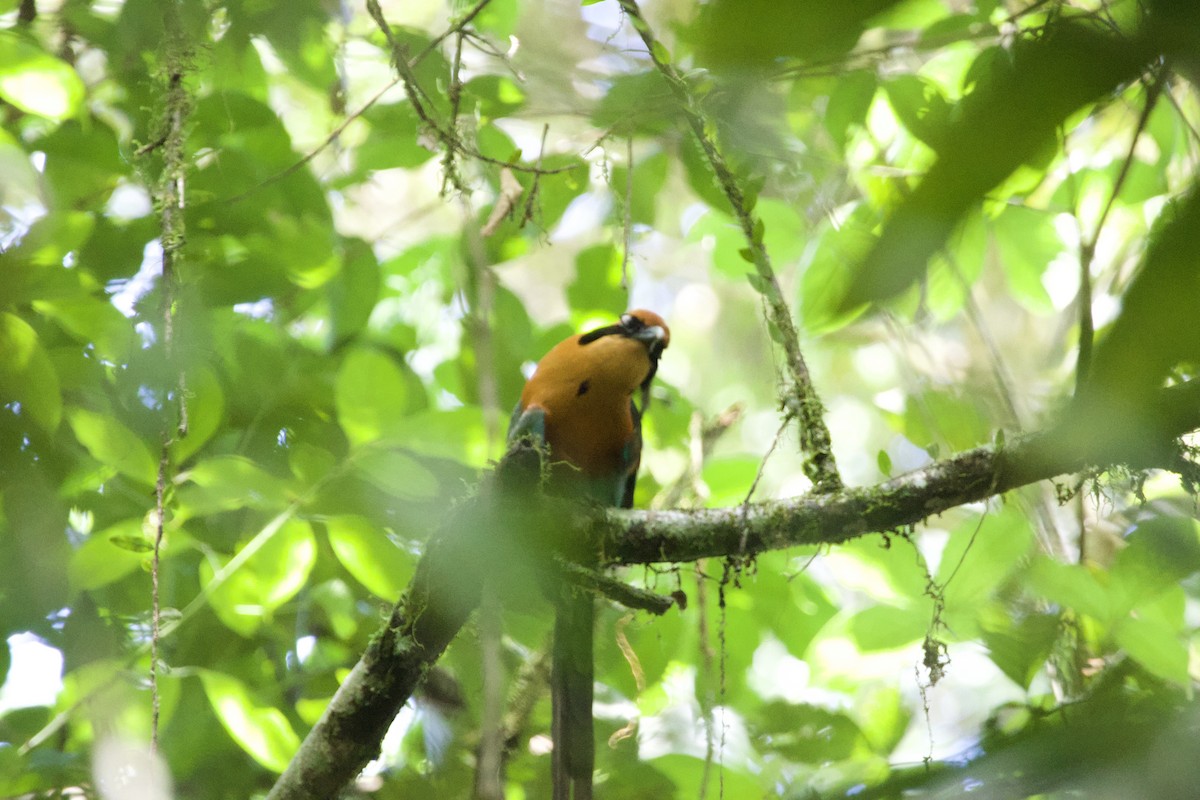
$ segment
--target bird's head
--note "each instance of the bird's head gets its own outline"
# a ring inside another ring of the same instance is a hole
[[[642,390],[647,389],[657,370],[659,358],[671,340],[669,329],[662,317],[650,310],[638,309],[624,313],[616,324],[595,329],[578,337],[579,346],[586,346],[608,337],[618,340],[633,341],[641,344],[645,349],[645,354],[649,362],[649,370],[640,382]]]

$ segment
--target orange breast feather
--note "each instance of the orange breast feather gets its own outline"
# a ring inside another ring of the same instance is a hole
[[[545,435],[554,461],[566,461],[589,477],[618,477],[637,467],[626,462],[634,435],[634,424],[630,406],[632,395],[649,373],[652,364],[642,343],[622,336],[605,336],[582,346],[578,334],[558,344],[540,361],[535,373],[525,386],[520,403],[522,409],[539,408],[545,412]]]

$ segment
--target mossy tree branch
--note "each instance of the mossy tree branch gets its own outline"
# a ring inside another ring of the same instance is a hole
[[[652,61],[667,83],[733,211],[748,244],[742,255],[756,268],[750,275],[751,283],[764,299],[773,334],[783,347],[792,390],[784,393],[783,404],[785,413],[798,420],[801,449],[805,456],[805,472],[818,494],[836,492],[843,486],[832,451],[831,436],[824,420],[824,407],[813,383],[799,343],[798,334],[763,240],[765,226],[753,213],[754,197],[746,192],[710,134],[705,118],[687,83],[670,62],[666,48],[656,38],[635,0],[618,0],[645,44]]]
[[[816,544],[835,544],[872,532],[894,531],[967,503],[979,501],[1031,483],[1091,467],[1122,464],[1138,468],[1161,466],[1176,470],[1182,463],[1178,436],[1200,427],[1200,383],[1199,379],[1162,391],[1143,417],[1146,425],[1104,425],[1085,409],[1074,409],[1056,426],[1003,445],[975,449],[873,487],[843,490],[829,495],[718,509],[654,512],[592,510],[549,500],[532,509],[515,509],[497,500],[489,482],[478,496],[460,505],[431,539],[410,586],[269,795],[269,800],[334,797],[376,753],[391,721],[476,607],[484,574],[494,574],[496,565],[520,562],[522,549],[531,546],[524,531],[590,530],[607,564],[674,562]]]

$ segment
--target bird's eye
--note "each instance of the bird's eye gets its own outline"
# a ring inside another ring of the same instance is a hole
[[[644,327],[644,323],[640,319],[629,314],[621,315],[620,322],[622,326],[629,331],[637,331]]]

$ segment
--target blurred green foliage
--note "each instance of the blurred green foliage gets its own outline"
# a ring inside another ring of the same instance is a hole
[[[503,426],[528,366],[564,335],[639,305],[663,311],[674,331],[647,419],[640,507],[672,493],[686,506],[729,506],[806,491],[792,437],[777,441],[777,376],[737,224],[672,99],[612,2],[493,0],[471,24],[458,86],[451,86],[458,36],[437,39],[472,3],[384,3],[397,40],[415,57],[424,108],[470,149],[452,156],[397,86],[358,113],[392,78],[386,39],[360,7],[314,2],[180,4],[188,101],[183,249],[174,299],[175,353],[164,353],[159,184],[167,61],[161,2],[0,3],[0,633],[0,796],[47,796],[71,786],[96,796],[91,753],[103,737],[150,740],[150,557],[157,525],[155,484],[165,481],[159,743],[179,798],[254,798],[268,790],[411,576],[426,538],[502,449]],[[1082,429],[1135,440],[1156,429],[1143,410],[1156,389],[1192,378],[1197,364],[1197,66],[1200,29],[1186,3],[921,1],[647,3],[645,9],[763,220],[764,240],[794,307],[848,483],[868,484],[1049,420],[1069,401],[1083,351]],[[598,797],[630,797],[771,796],[943,797],[968,787],[990,796],[1190,797],[1196,782],[1150,769],[1195,740],[1200,540],[1186,484],[1158,472],[1028,488],[898,534],[735,561],[627,571],[627,580],[688,595],[688,609],[653,620],[605,607],[596,636],[599,742],[637,719],[637,735],[598,748]],[[440,664],[460,700],[445,704],[431,691],[411,703],[357,794],[378,798],[469,795],[482,694],[478,640],[467,630]],[[510,797],[547,796],[549,703],[538,697],[507,768]],[[527,603],[505,612],[504,669],[512,677],[546,641],[548,611],[532,586]],[[480,232],[501,190],[502,168],[472,155],[513,163],[523,194],[489,237]],[[743,415],[698,465],[700,424],[737,402]],[[1090,285],[1089,326],[1079,325],[1080,262]],[[189,431],[163,445],[184,401]]]

